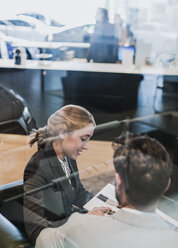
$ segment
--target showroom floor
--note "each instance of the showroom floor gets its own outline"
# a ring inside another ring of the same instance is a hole
[[[48,71],[45,77],[45,90],[43,94],[41,91],[40,74],[40,70],[7,70],[0,72],[0,84],[11,88],[15,90],[25,98],[31,109],[33,115],[37,121],[38,126],[42,126],[46,124],[47,119],[51,114],[62,106],[67,103],[74,103],[65,101],[63,97],[62,86],[60,79],[62,72],[57,72],[55,71],[50,74]],[[116,106],[108,111],[105,110],[107,104],[107,100],[100,105],[102,106],[98,109],[93,106],[87,106],[83,103],[81,104],[89,109],[93,114],[96,120],[97,125],[98,124],[114,120],[120,120],[126,118],[131,118],[135,116],[144,116],[156,113],[155,112],[154,103],[155,85],[156,77],[152,76],[147,76],[142,82],[140,86],[139,92],[138,103],[138,108],[131,111],[126,111],[122,112],[117,110],[117,106]],[[156,106],[158,110],[162,111],[160,106]],[[158,96],[157,98],[157,102],[160,101]]]

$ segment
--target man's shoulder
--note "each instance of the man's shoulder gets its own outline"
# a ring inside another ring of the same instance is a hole
[[[111,225],[116,221],[109,216],[99,216],[91,214],[87,214],[75,213],[73,214],[72,214],[68,220],[68,226],[72,227],[77,226],[83,228],[85,228],[84,227],[89,229],[92,228],[96,228],[96,226],[100,226],[112,224]]]
[[[97,219],[98,221],[98,216],[89,214],[74,213],[70,216],[70,217],[68,221],[69,222],[80,222],[84,223],[82,222],[89,220],[93,221]]]

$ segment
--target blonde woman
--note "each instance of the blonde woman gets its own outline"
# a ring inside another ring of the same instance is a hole
[[[95,120],[91,113],[84,108],[76,105],[66,105],[50,116],[46,126],[37,130],[34,130],[30,137],[29,144],[32,146],[36,141],[38,146],[38,151],[32,156],[25,169],[24,174],[24,192],[27,192],[37,188],[42,187],[52,182],[52,180],[59,179],[55,185],[39,192],[24,196],[24,224],[27,235],[33,244],[34,244],[41,230],[48,227],[57,227],[64,224],[73,211],[72,205],[76,205],[80,208],[90,199],[92,198],[92,194],[86,191],[80,181],[76,161],[78,156],[82,155],[83,151],[88,150],[88,143],[94,131],[95,125]]]

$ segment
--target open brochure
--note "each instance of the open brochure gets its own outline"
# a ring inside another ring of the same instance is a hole
[[[88,202],[82,207],[89,211],[90,211],[95,207],[100,207],[102,206],[111,208],[113,211],[117,212],[119,209],[118,203],[115,197],[115,189],[114,185],[110,184],[108,184],[100,191]]]
[[[120,209],[117,201],[115,197],[115,186],[109,183],[100,191],[88,202],[83,206],[86,210],[90,211],[95,207],[102,207],[100,206],[108,207],[112,209],[112,211],[116,212]],[[156,209],[156,214],[157,214],[162,218],[174,229],[174,227],[177,231],[178,227],[178,221],[172,218],[158,209]]]

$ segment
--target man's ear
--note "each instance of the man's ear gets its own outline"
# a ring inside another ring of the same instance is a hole
[[[169,189],[171,182],[171,180],[170,177],[167,185],[164,191],[165,192]]]
[[[118,187],[119,186],[122,184],[122,180],[119,174],[119,173],[116,172],[115,176],[115,180]]]

